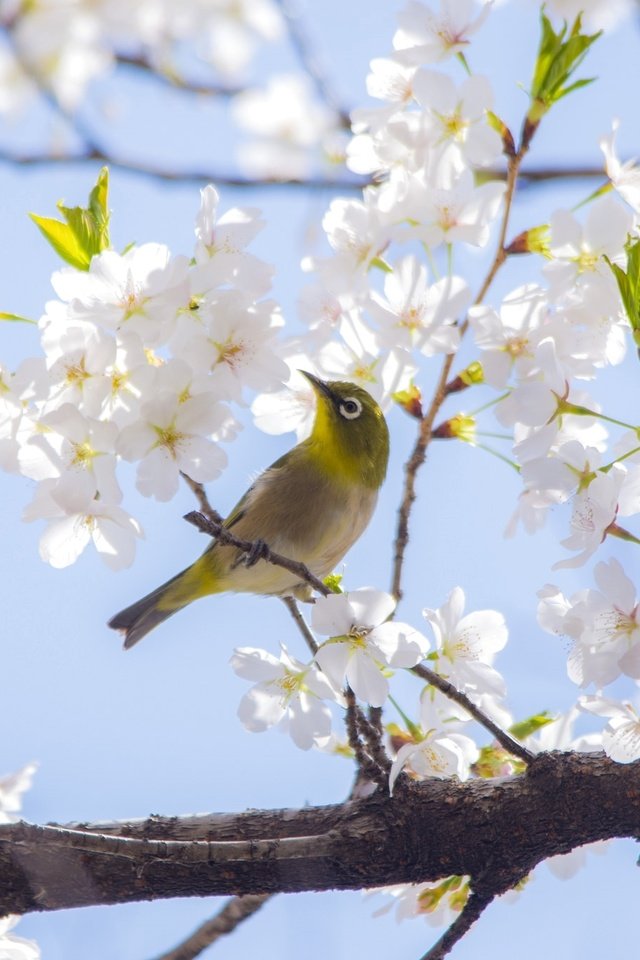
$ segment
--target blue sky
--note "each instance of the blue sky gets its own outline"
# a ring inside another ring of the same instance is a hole
[[[116,818],[337,802],[348,793],[353,772],[349,762],[298,751],[278,732],[250,736],[234,716],[246,684],[233,675],[227,662],[234,645],[263,645],[275,650],[281,637],[297,643],[283,606],[271,599],[224,596],[194,604],[126,656],[105,624],[110,615],[190,562],[203,548],[202,538],[180,518],[195,505],[186,489],[168,506],[145,500],[131,487],[128,503],[147,531],[133,568],[114,575],[89,551],[74,567],[57,572],[38,560],[38,525],[25,525],[19,517],[32,492],[28,481],[0,474],[0,574],[3,590],[4,715],[7,728],[0,753],[0,774],[37,759],[40,768],[23,813],[31,821]],[[516,716],[567,708],[577,693],[565,676],[566,649],[535,624],[535,591],[550,579],[566,517],[558,516],[535,537],[501,537],[520,487],[516,475],[482,452],[453,442],[434,445],[419,483],[402,617],[420,627],[422,606],[439,606],[453,585],[463,585],[470,609],[495,608],[505,612],[512,639],[496,664],[508,680],[510,705]],[[619,841],[568,884],[559,882],[542,866],[516,904],[495,904],[455,952],[456,960],[481,957],[533,959],[546,952],[572,960],[621,954],[629,940],[637,893],[635,847]],[[279,897],[220,948],[228,958],[243,957],[259,943],[283,959],[352,956],[355,941],[362,956],[420,957],[436,936],[422,920],[397,925],[391,916],[371,920],[374,902],[355,893]],[[633,22],[597,43],[582,73],[599,77],[598,83],[560,104],[543,124],[530,158],[531,164],[598,164],[597,141],[620,116],[620,153],[625,158],[639,148],[637,101],[628,64],[637,63],[640,35]],[[22,171],[0,163],[0,309],[38,318],[52,293],[48,278],[58,264],[26,215],[29,210],[52,215],[57,199],[83,203],[97,171],[84,165]],[[46,960],[90,956],[95,960],[143,960],[165,950],[218,908],[215,902],[192,900],[93,909],[27,917],[17,932],[39,939]],[[118,148],[196,167],[207,166],[217,137],[215,108],[188,105],[186,98],[128,78],[122,88],[122,126],[112,141]],[[367,62],[389,51],[397,3],[377,4],[351,0],[310,5],[309,22],[327,73],[347,106],[363,103]],[[222,187],[222,206],[259,205],[269,223],[252,250],[276,266],[275,295],[294,324],[296,295],[305,280],[298,265],[330,197],[279,190],[236,191]],[[166,242],[175,254],[191,252],[197,187],[161,184],[114,171],[112,178],[113,244],[120,249],[132,240]],[[529,79],[537,34],[537,8],[516,1],[495,10],[473,47],[471,63],[494,81],[497,113],[516,128],[527,100],[520,88]],[[373,524],[347,557],[348,584],[389,587],[392,539],[405,459],[413,442],[414,424],[398,410],[391,412],[392,464]],[[212,501],[223,514],[236,501],[251,475],[277,458],[294,439],[262,435],[248,424],[229,452],[232,467],[209,488]],[[572,206],[596,185],[572,184],[522,192],[515,207],[511,232],[546,221],[556,206]],[[627,364],[602,378],[618,412],[638,403],[637,367]],[[0,330],[0,355],[9,365],[37,350],[37,335],[22,326],[4,325]],[[0,127],[0,140],[16,135],[23,144],[35,143],[50,119],[40,114],[15,131]],[[506,269],[494,288],[495,299],[528,277],[531,264],[522,259]],[[461,268],[476,288],[487,263],[487,253],[467,255]],[[591,583],[589,570],[581,569],[561,577],[567,593]],[[277,71],[295,64],[274,51],[263,54],[261,66]],[[409,705],[418,691],[408,679],[400,688]],[[103,103],[110,90],[101,82],[91,103]],[[629,546],[624,556],[628,572],[638,565]]]

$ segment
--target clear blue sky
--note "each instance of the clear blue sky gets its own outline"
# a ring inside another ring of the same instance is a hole
[[[105,622],[115,611],[189,563],[203,548],[202,538],[180,518],[194,503],[186,490],[168,506],[141,499],[132,487],[126,497],[148,533],[133,568],[114,576],[90,551],[72,568],[55,572],[37,558],[38,527],[19,520],[31,493],[28,481],[0,474],[0,580],[3,585],[3,712],[6,728],[0,755],[0,775],[35,759],[41,765],[23,813],[31,821],[116,818],[337,802],[348,793],[353,770],[348,762],[298,751],[279,733],[247,735],[234,715],[245,686],[226,664],[233,646],[257,644],[275,650],[280,639],[297,644],[284,607],[274,600],[226,596],[194,604],[126,656]],[[567,708],[577,693],[565,678],[565,649],[535,624],[535,591],[550,579],[566,517],[557,517],[536,537],[504,540],[501,534],[520,490],[517,476],[481,452],[452,443],[435,446],[419,483],[403,617],[420,627],[422,606],[439,606],[452,586],[463,585],[470,608],[498,608],[506,614],[512,639],[496,664],[507,678],[514,715]],[[559,882],[542,866],[516,905],[495,904],[456,951],[456,959],[533,960],[544,954],[584,960],[621,955],[632,939],[638,887],[634,845],[619,841],[568,884]],[[419,958],[436,935],[419,919],[397,927],[392,917],[370,919],[375,903],[355,893],[279,897],[217,950],[227,958],[246,957],[258,942],[265,954],[285,960],[384,956]],[[609,130],[612,115],[621,117],[620,152],[624,157],[640,149],[636,93],[630,66],[638,62],[640,31],[632,21],[597,44],[582,74],[600,76],[597,84],[562,103],[543,124],[530,163],[588,164],[601,162],[596,139]],[[57,263],[26,216],[29,210],[52,215],[57,199],[83,203],[97,171],[87,167],[22,170],[0,165],[0,309],[38,318],[52,293],[48,280]],[[215,902],[191,899],[27,917],[16,932],[39,940],[45,960],[91,956],[92,960],[144,960],[168,948],[216,910]],[[216,137],[215,112],[148,84],[126,81],[118,146],[198,167],[207,165]],[[327,2],[310,6],[309,22],[328,73],[346,106],[363,103],[367,62],[389,52],[397,3]],[[241,192],[222,188],[222,206],[260,205],[269,223],[252,249],[276,267],[275,293],[288,318],[295,319],[295,296],[304,282],[298,263],[330,197],[283,190]],[[154,183],[117,172],[112,173],[113,246],[152,240],[168,243],[173,252],[191,253],[197,187]],[[528,83],[538,28],[536,6],[515,1],[494,11],[473,49],[472,64],[493,78],[498,113],[517,128],[526,100],[516,83]],[[402,480],[402,463],[413,441],[414,425],[398,410],[389,415],[394,459],[374,522],[347,559],[348,584],[389,587],[392,536]],[[249,424],[229,452],[232,466],[210,489],[211,500],[224,513],[254,474],[286,450],[294,439],[262,435]],[[514,211],[513,231],[546,221],[556,205],[570,206],[588,192],[586,185],[523,191]],[[0,358],[11,364],[37,350],[36,334],[21,326],[0,327]],[[615,391],[613,404],[637,404],[636,365],[610,371],[604,383]],[[530,264],[519,261],[498,280],[495,296],[523,282]],[[486,256],[473,253],[461,264],[473,289],[486,267]],[[562,576],[567,593],[591,583],[588,569]],[[35,143],[46,117],[17,132],[24,144]],[[294,64],[273,53],[264,55],[264,65],[277,70]],[[411,704],[414,687],[406,681],[402,693]],[[93,102],[105,99],[108,85],[102,83]],[[633,555],[628,550],[624,559],[631,574]]]

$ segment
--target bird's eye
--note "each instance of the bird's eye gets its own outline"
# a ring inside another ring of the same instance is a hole
[[[340,404],[339,411],[344,418],[351,420],[358,418],[362,411],[362,403],[356,398],[348,397]]]

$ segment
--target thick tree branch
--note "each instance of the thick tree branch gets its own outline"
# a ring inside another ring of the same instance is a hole
[[[491,780],[431,780],[417,784],[402,776],[392,799],[380,792],[369,798],[334,806],[183,818],[153,818],[138,822],[39,827],[23,823],[0,825],[0,912],[19,913],[182,896],[202,896],[367,888],[390,884],[432,881],[452,875],[469,875],[482,897],[501,894],[544,859],[586,843],[612,837],[640,837],[640,762],[618,765],[601,754],[555,753],[537,755],[523,776]]]

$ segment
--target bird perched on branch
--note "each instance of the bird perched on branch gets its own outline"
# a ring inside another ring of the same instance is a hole
[[[305,564],[319,579],[328,576],[368,525],[387,469],[389,450],[389,431],[379,405],[366,390],[350,382],[334,381],[326,382],[302,370],[316,393],[316,411],[312,434],[266,469],[255,481],[222,524],[240,539],[265,542],[272,551]],[[129,649],[158,624],[199,597],[229,591],[309,598],[309,585],[284,568],[261,559],[255,560],[236,547],[214,540],[195,563],[140,600],[113,616],[108,625],[125,633],[124,647]]]

